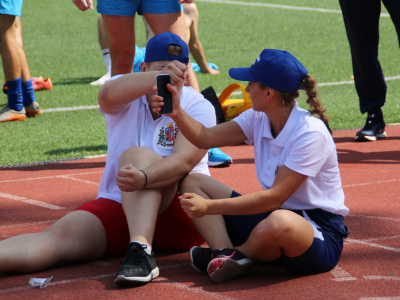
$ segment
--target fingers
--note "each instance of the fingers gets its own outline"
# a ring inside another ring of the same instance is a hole
[[[185,80],[186,82],[187,74],[187,65],[178,61],[175,60],[170,63],[164,68],[162,72],[164,72],[170,74],[171,80],[171,84],[174,85],[178,84],[180,81]]]

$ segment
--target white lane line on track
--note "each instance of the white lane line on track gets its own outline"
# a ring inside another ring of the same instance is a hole
[[[93,105],[89,106],[80,106],[74,107],[56,108],[42,109],[42,113],[62,112],[67,111],[77,111],[82,110],[99,109],[99,105]],[[328,86],[332,86],[345,85],[354,84],[354,81],[338,81],[340,82],[335,82],[319,83],[318,85],[319,87]],[[385,79],[386,81],[395,80],[399,80],[400,78],[400,74],[399,76],[395,76],[387,77]],[[232,95],[240,95],[243,93],[240,91],[236,92],[233,92]],[[217,96],[219,97],[219,93]]]
[[[31,222],[27,223],[15,224],[10,225],[6,225],[0,226],[0,229],[9,229],[19,227],[35,226],[38,225],[47,224],[56,222],[58,220],[47,220],[45,221]]]
[[[397,248],[380,245],[375,243],[371,243],[367,241],[363,240],[359,240],[348,238],[344,241],[347,243],[361,244],[364,245],[372,247],[379,248],[393,252],[395,252],[400,253],[400,248]]]
[[[66,175],[62,175],[46,176],[40,177],[26,178],[18,179],[6,180],[0,181],[0,185],[2,183],[16,182],[25,181],[40,180],[45,179],[64,178],[71,179],[70,176],[75,176],[92,174],[101,173],[104,171],[102,169],[101,171],[87,172],[79,173],[75,173]],[[91,183],[93,183],[92,181]]]
[[[366,279],[373,280],[393,280],[400,281],[400,277],[396,276],[362,276]]]
[[[195,0],[199,2],[219,3],[228,4],[241,5],[248,6],[263,7],[276,8],[292,10],[310,11],[314,12],[327,13],[342,14],[341,10],[326,9],[318,8],[307,7],[295,6],[284,5],[274,4],[260,3],[250,2],[234,1],[216,0]],[[389,14],[383,13],[381,13],[381,17],[389,17]]]
[[[362,297],[357,300],[400,300],[400,296],[396,296],[392,297]]]
[[[360,217],[364,218],[377,219],[391,221],[400,221],[400,218],[395,218],[379,216],[362,215],[350,214],[349,214],[346,216],[353,217]]]
[[[378,184],[394,182],[400,181],[400,179],[389,179],[391,180],[387,180],[371,182],[355,184],[348,185],[344,185],[343,188],[354,187],[356,187],[368,185],[374,184],[372,185]]]
[[[47,208],[53,210],[59,210],[64,209],[66,208],[55,205],[50,204],[40,201],[30,199],[13,195],[2,193],[0,191],[0,197],[2,197],[11,200],[20,201],[28,204],[35,205],[40,207]]]
[[[94,185],[99,185],[99,182],[95,182],[86,180],[78,179],[80,178],[75,178],[71,176],[67,175],[63,176],[59,176],[62,178],[68,179],[76,181],[83,183],[86,183]]]
[[[330,270],[331,275],[332,275],[335,277],[330,280],[339,281],[350,281],[357,280],[357,278],[352,276],[351,274],[347,272],[343,269],[337,265],[331,272]]]
[[[196,288],[190,283],[186,284],[180,283],[175,282],[163,277],[158,277],[152,281],[159,284],[163,284],[187,291],[194,294],[201,295],[216,299],[229,300],[233,300],[233,298],[228,297],[217,294],[212,292],[208,292],[201,288]],[[104,274],[79,278],[58,281],[54,281],[50,282],[49,287],[59,285],[72,283],[81,281],[90,280],[96,280],[105,278],[114,277],[115,273],[110,274]],[[23,286],[5,289],[0,289],[0,294],[14,292],[31,289],[32,288],[29,285]],[[176,264],[172,265],[163,266],[159,267],[161,271],[166,269],[186,267],[188,264]],[[106,263],[104,266],[108,266]]]

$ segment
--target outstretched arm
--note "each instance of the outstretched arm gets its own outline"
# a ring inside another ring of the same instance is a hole
[[[169,116],[174,120],[180,131],[185,137],[189,141],[198,148],[205,149],[230,145],[235,145],[245,141],[247,138],[238,124],[233,121],[223,123],[216,126],[207,128],[199,122],[194,119],[185,112],[180,105],[179,93],[176,88],[170,85],[167,85],[168,90],[171,92],[173,100],[173,112]],[[161,96],[153,95],[151,98],[151,105],[153,112],[158,113],[163,104]]]
[[[206,59],[202,44],[199,38],[198,30],[199,24],[199,14],[197,6],[193,3],[194,4],[187,4],[188,9],[185,8],[185,14],[188,14],[188,18],[185,20],[190,19],[190,24],[188,24],[190,33],[190,38],[188,44],[190,52],[198,65],[199,65],[201,72],[206,73],[215,74],[219,74],[219,71],[214,69],[210,68]]]
[[[137,73],[132,73],[126,74],[113,80],[109,80],[99,91],[98,100],[100,106],[103,111],[108,114],[116,114],[122,109],[124,105],[133,101],[142,96],[156,91],[156,82],[155,78],[157,74],[170,74],[171,78],[171,82],[179,82],[186,78],[186,65],[177,61],[172,61],[161,70],[157,71],[148,71]]]
[[[296,172],[284,166],[280,170],[275,180],[273,185],[270,189],[256,192],[235,198],[220,199],[212,200],[205,199],[193,193],[186,193],[181,196],[181,205],[190,218],[197,218],[206,215],[237,215],[256,214],[279,209],[283,204],[300,186],[308,177]]]

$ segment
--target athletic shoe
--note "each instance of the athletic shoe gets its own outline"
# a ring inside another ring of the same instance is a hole
[[[46,89],[47,90],[51,90],[52,88],[52,83],[50,78],[48,77],[45,79],[41,76],[37,77],[33,77],[32,80],[32,84],[34,91],[42,90]]]
[[[30,105],[25,107],[27,117],[34,117],[39,114],[41,114],[41,110],[37,101],[33,101]]]
[[[17,121],[22,121],[26,119],[26,113],[24,107],[21,111],[17,111],[12,109],[8,107],[6,107],[0,111],[0,122]]]
[[[32,80],[32,86],[35,92],[36,91],[45,89],[50,90],[52,89],[52,83],[50,78],[49,77],[45,79],[41,76],[37,77],[33,77]],[[4,81],[3,87],[3,91],[6,95],[8,90],[8,89],[6,85],[6,81]]]
[[[95,81],[90,83],[91,86],[101,86],[105,84],[105,82],[111,78],[111,74],[110,73],[106,73],[106,74],[102,76],[102,77]]]
[[[374,141],[378,139],[385,138],[386,136],[385,127],[385,123],[382,115],[370,114],[369,113],[364,128],[356,133],[355,141]]]
[[[191,248],[189,252],[191,265],[197,272],[202,273],[207,273],[207,267],[212,258],[212,251],[210,248],[206,248],[198,246],[195,246]]]
[[[228,155],[226,154],[218,148],[211,148],[208,153],[209,155],[208,162],[208,166],[213,167],[217,167],[230,166],[228,165],[232,163],[232,158]]]
[[[210,262],[207,267],[207,271],[212,280],[218,283],[226,282],[230,280],[244,275],[249,272],[254,262],[250,259],[246,257],[240,252],[234,249],[222,249]]]
[[[153,279],[159,276],[159,269],[153,253],[150,255],[144,250],[148,247],[134,242],[130,243],[126,254],[121,263],[123,265],[115,275],[115,283],[120,286],[135,285],[140,285],[145,284],[149,282]]]

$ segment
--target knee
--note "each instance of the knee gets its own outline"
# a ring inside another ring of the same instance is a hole
[[[179,189],[181,193],[185,193],[186,192],[190,193],[191,192],[195,192],[199,186],[200,177],[201,179],[202,175],[200,174],[190,174],[186,176],[181,183]]]
[[[259,224],[255,229],[256,233],[260,238],[264,238],[276,240],[289,233],[293,230],[294,225],[291,216],[293,213],[289,211],[283,210],[275,210],[263,221],[259,223]]]
[[[121,154],[121,155],[119,159],[119,166],[120,168],[128,164],[133,164],[135,167],[142,168],[154,162],[161,159],[161,156],[158,155],[152,151],[146,148],[142,147],[132,147],[127,149]]]

